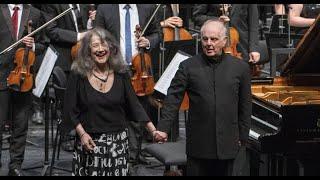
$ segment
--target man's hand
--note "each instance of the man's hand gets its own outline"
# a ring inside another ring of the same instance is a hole
[[[136,40],[137,46],[141,48],[145,48],[150,47],[150,43],[148,39],[144,37],[140,37],[140,38]]]
[[[35,42],[34,43],[34,38],[32,37],[25,37],[25,39],[24,37],[22,41],[27,47],[32,48],[33,48],[33,46]]]
[[[220,15],[219,20],[225,23],[229,22],[230,20],[231,19],[227,16],[221,16]]]
[[[255,63],[259,62],[260,58],[260,53],[258,52],[250,52],[249,55],[249,62],[251,62],[255,64]]]
[[[89,17],[93,22],[95,20],[96,12],[96,10],[92,11],[90,9],[89,13]]]
[[[183,20],[179,17],[174,16],[172,17],[167,18],[169,19],[164,20],[162,24],[161,23],[161,27],[169,27],[173,28],[178,27],[182,27],[183,23]]]

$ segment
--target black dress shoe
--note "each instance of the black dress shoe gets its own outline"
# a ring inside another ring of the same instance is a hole
[[[8,175],[9,176],[24,176],[24,174],[23,174],[21,169],[16,168],[14,169],[10,169]]]

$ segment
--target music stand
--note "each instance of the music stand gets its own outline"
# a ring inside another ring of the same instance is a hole
[[[44,176],[50,166],[49,159],[49,111],[51,107],[50,98],[50,94],[49,96],[50,91],[50,87],[52,87],[52,76],[51,74],[48,82],[45,88],[45,97],[44,95],[45,101],[45,148],[44,146],[45,154],[45,158],[43,164],[38,166],[26,168],[23,168],[23,170],[28,170],[42,168],[41,176]]]
[[[300,40],[303,36],[302,34],[292,34],[290,35],[292,42],[293,47],[291,47],[291,44],[288,44],[289,33],[266,33],[265,36],[268,49],[270,66],[270,76],[274,77],[275,75],[276,77],[276,72],[280,70],[280,65],[287,59],[289,54],[294,50]]]
[[[197,40],[195,39],[191,39],[193,40],[184,40],[176,41],[164,42],[165,53],[164,60],[164,69],[168,66],[170,62],[179,50],[184,52],[192,56],[195,55],[196,55],[197,51],[196,50]]]
[[[275,15],[272,17],[270,29],[270,33],[280,33],[280,34],[284,33],[288,33],[289,26],[288,21],[288,17],[285,13],[285,15]]]
[[[47,49],[40,68],[38,73],[35,79],[35,84],[36,88],[33,89],[33,94],[37,96],[38,97],[42,97],[42,92],[44,91],[45,92],[44,96],[45,102],[45,148],[44,146],[45,154],[45,158],[43,164],[39,166],[24,168],[24,170],[43,168],[40,176],[44,176],[50,166],[49,163],[49,129],[50,115],[49,115],[51,107],[50,93],[50,89],[53,89],[53,79],[52,72],[59,54],[53,46],[49,46]]]

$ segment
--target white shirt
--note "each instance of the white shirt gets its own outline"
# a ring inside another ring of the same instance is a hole
[[[131,30],[132,28],[131,34],[132,56],[133,56],[138,53],[138,52],[135,35],[134,33],[136,25],[139,24],[139,19],[138,12],[136,4],[129,4],[131,8],[129,10],[130,14],[130,18]],[[125,60],[126,55],[125,52],[125,25],[126,9],[124,9],[124,8],[126,4],[119,4],[120,22],[120,50],[123,57],[124,62]]]
[[[76,32],[79,32],[78,27],[77,20],[76,16],[74,12],[74,9],[71,11],[74,22],[76,28]],[[79,4],[76,4],[79,11],[80,13],[80,8]],[[72,8],[73,7],[72,4],[68,4],[70,5],[68,6]]]
[[[18,39],[19,35],[21,20],[22,12],[23,8],[23,4],[8,4],[8,9],[9,7],[11,18],[14,12],[13,8],[16,6],[19,7],[18,14],[18,27],[16,36]]]
[[[18,27],[16,36],[18,39],[19,35],[20,27],[22,14],[23,10],[23,4],[8,4],[8,6],[10,13],[11,18],[14,12],[14,10],[13,10],[15,6],[19,7],[18,14]],[[35,43],[33,43],[33,45],[32,50],[35,51]]]

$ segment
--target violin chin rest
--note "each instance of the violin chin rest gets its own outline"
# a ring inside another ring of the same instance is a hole
[[[8,87],[13,90],[16,91],[20,91],[20,85],[16,84],[11,84],[13,85],[9,85]]]

